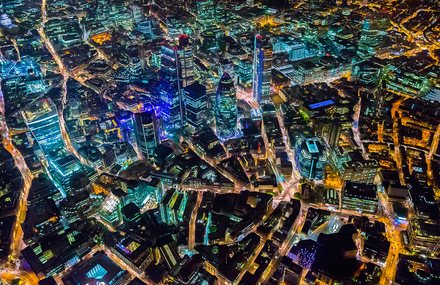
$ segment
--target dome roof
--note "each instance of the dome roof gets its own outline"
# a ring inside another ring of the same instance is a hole
[[[221,78],[219,84],[218,89],[221,91],[228,91],[234,87],[234,85],[231,77],[226,71]]]

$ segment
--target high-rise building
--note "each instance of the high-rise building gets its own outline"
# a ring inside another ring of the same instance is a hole
[[[334,148],[338,147],[339,141],[340,136],[342,127],[341,122],[337,119],[335,119],[330,122],[328,132],[328,143],[330,148]]]
[[[239,68],[237,84],[239,84],[243,86],[250,86],[252,83],[253,75],[252,68],[252,62],[251,60],[246,58],[247,59],[240,60],[239,64]]]
[[[185,88],[186,107],[187,113],[187,120],[189,124],[197,128],[201,126],[207,106],[207,102],[206,87],[197,82],[196,82],[186,87]]]
[[[189,38],[185,35],[181,35],[179,38],[178,59],[180,62],[182,81],[183,87],[186,87],[194,82],[194,63],[193,56],[192,47],[189,41]]]
[[[72,189],[72,178],[74,175],[84,171],[84,167],[78,160],[75,156],[70,154],[65,156],[59,157],[52,157],[47,161],[49,161],[50,171],[51,175],[56,183],[62,187],[64,194],[71,195],[76,194],[74,189]]]
[[[387,14],[370,14],[365,18],[363,25],[361,37],[359,41],[357,54],[362,58],[368,58],[375,54],[379,49],[383,42],[388,28],[390,23]]]
[[[199,1],[197,4],[197,20],[207,28],[215,25],[215,5],[214,0],[207,0],[203,1]]]
[[[233,81],[230,75],[225,72],[221,78],[218,87],[216,100],[215,115],[217,135],[221,140],[226,140],[234,137],[237,133],[237,117],[238,113],[237,104],[236,91],[234,87]]]
[[[297,141],[296,163],[299,173],[304,177],[311,179],[315,179],[320,180],[324,178],[325,171],[327,160],[325,153],[325,149],[323,145],[318,138],[309,138]]]
[[[161,114],[165,134],[168,134],[175,130],[185,126],[186,113],[184,91],[183,89],[194,82],[194,66],[192,49],[190,44],[189,39],[186,35],[179,36],[179,45],[173,44],[163,44],[161,50],[162,57],[161,60],[160,81],[158,85]]]
[[[267,38],[260,35],[255,36],[254,50],[253,83],[253,100],[259,103],[263,101],[269,100],[270,91],[270,87],[271,73],[273,53],[272,48],[269,43]]]
[[[146,159],[152,158],[153,152],[155,148],[159,143],[158,126],[156,116],[154,110],[152,111],[147,111],[139,113],[134,113],[135,127],[135,133],[138,151]]]
[[[159,91],[160,107],[163,126],[163,131],[164,135],[168,134],[184,126],[185,122],[184,117],[185,112],[183,87],[180,64],[178,53],[178,45],[163,44],[161,50],[162,57],[161,61],[160,80],[158,88]]]
[[[44,155],[48,155],[50,152],[64,147],[64,144],[62,136],[58,114],[55,104],[49,99],[41,99],[30,105],[23,110],[23,114],[27,125],[33,136],[43,151]]]

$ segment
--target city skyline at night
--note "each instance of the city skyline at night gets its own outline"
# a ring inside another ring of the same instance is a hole
[[[440,5],[436,0],[0,0],[0,284],[11,285],[160,285],[301,285],[440,284]]]

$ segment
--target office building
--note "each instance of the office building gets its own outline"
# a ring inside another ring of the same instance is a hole
[[[189,39],[186,35],[181,35],[179,38],[179,45],[177,51],[178,55],[179,65],[181,69],[182,84],[183,88],[193,83],[195,78],[194,71],[194,64],[192,46]]]
[[[49,168],[51,171],[51,175],[55,182],[64,190],[64,194],[71,195],[77,194],[72,189],[72,178],[74,175],[84,171],[83,165],[81,164],[75,156],[70,154],[65,156],[59,157],[54,157],[49,159]]]
[[[334,148],[338,147],[339,141],[340,136],[342,127],[341,122],[337,119],[333,119],[329,124],[328,132],[327,137],[328,144],[330,148]]]
[[[343,163],[342,167],[341,176],[343,180],[350,180],[350,181],[363,183],[372,184],[374,181],[380,165],[376,160],[365,159],[359,150],[357,150],[348,153],[350,160],[344,163]]]
[[[46,156],[52,151],[55,151],[64,147],[64,145],[57,110],[55,104],[49,99],[41,99],[30,105],[23,110],[24,118],[28,127],[36,141]]]
[[[360,40],[359,41],[357,54],[362,58],[368,58],[375,54],[380,48],[385,38],[387,30],[390,24],[387,14],[369,14],[364,21]]]
[[[377,186],[373,184],[369,184],[347,181],[345,182],[342,193],[342,208],[347,210],[354,211],[361,213],[374,214],[377,212],[378,207],[378,203]]]
[[[93,257],[86,261],[78,265],[78,267],[73,270],[62,278],[63,284],[74,284],[81,285],[92,284],[91,282],[102,284],[124,284],[129,280],[130,274],[126,271],[122,269],[107,256],[104,251],[99,251],[93,255]]]
[[[429,254],[436,255],[440,253],[440,220],[428,219],[412,218],[409,223],[407,231],[408,235],[410,249],[419,253]]]
[[[158,126],[156,116],[154,111],[146,111],[134,114],[135,128],[135,132],[136,140],[138,151],[143,157],[143,158],[148,159],[152,158],[153,152],[159,143],[159,139]]]
[[[341,146],[332,150],[331,153],[332,162],[339,176],[342,181],[349,180],[354,182],[367,183],[372,184],[374,181],[377,173],[379,169],[379,164],[376,160],[370,159],[365,159],[362,154],[360,150],[346,151]]]
[[[236,92],[231,76],[225,72],[221,78],[218,86],[217,93],[215,111],[215,115],[217,135],[221,140],[225,140],[230,139],[236,136],[237,132],[237,117],[238,113],[237,104]]]
[[[205,28],[209,28],[214,26],[215,24],[215,5],[214,0],[204,0],[206,1],[201,1],[197,2],[197,19]]]
[[[302,140],[298,140],[297,144],[296,159],[296,163],[299,173],[304,177],[309,179],[313,179],[320,180],[324,178],[325,170],[327,163],[327,158],[325,152],[325,148],[318,138],[314,137],[315,138],[309,138]]]
[[[206,90],[206,86],[202,85],[197,82],[196,82],[186,87],[185,88],[186,107],[187,113],[187,122],[195,128],[200,127],[202,123],[204,118],[206,118],[207,99]]]
[[[179,36],[179,44],[163,44],[161,50],[161,69],[159,73],[160,79],[157,90],[159,91],[158,97],[160,101],[160,107],[162,120],[163,124],[164,134],[169,134],[177,129],[184,127],[186,123],[186,116],[184,87],[191,85],[194,81],[194,66],[192,48],[190,44],[189,39],[186,35]]]
[[[239,68],[237,84],[247,87],[247,86],[252,84],[253,74],[253,64],[251,60],[246,58],[247,59],[240,60],[239,64]]]
[[[161,62],[161,68],[159,73],[160,77],[159,86],[158,86],[160,105],[160,111],[162,119],[164,136],[165,135],[169,134],[185,125],[185,111],[182,76],[181,75],[181,71],[177,45],[169,44],[163,44],[161,50],[162,57]]]
[[[260,35],[256,35],[254,45],[253,87],[253,100],[259,103],[263,101],[269,100],[271,75],[272,63],[273,52],[269,42],[267,38]]]

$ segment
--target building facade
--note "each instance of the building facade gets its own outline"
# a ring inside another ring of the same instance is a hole
[[[64,144],[62,136],[58,114],[55,104],[49,99],[42,99],[27,107],[23,112],[26,123],[33,136],[45,155],[48,155],[50,152],[64,147]]]
[[[237,118],[238,114],[236,92],[231,76],[225,72],[221,78],[218,87],[217,92],[215,112],[216,127],[217,135],[221,140],[226,140],[235,137],[237,133]]]
[[[159,139],[158,126],[156,116],[154,111],[147,111],[143,112],[134,114],[135,126],[135,131],[137,146],[139,152],[145,159],[149,159],[152,157],[154,149],[159,143]]]
[[[268,42],[267,38],[264,38],[260,35],[256,35],[254,45],[253,82],[253,100],[259,103],[263,101],[269,100],[271,75],[273,53],[272,49]]]
[[[185,90],[186,105],[187,115],[187,122],[191,125],[196,128],[202,126],[203,119],[206,115],[207,102],[206,87],[196,82],[184,88]]]
[[[325,153],[325,149],[322,143],[316,138],[310,138],[303,140],[299,140],[297,144],[296,163],[299,173],[304,177],[309,179],[313,179],[320,180],[324,178],[325,170],[327,163],[327,158]]]
[[[162,123],[163,125],[163,134],[166,135],[184,126],[185,122],[185,110],[182,78],[178,50],[178,45],[164,44],[161,49],[162,58],[161,59],[161,64],[159,88],[158,87]]]

